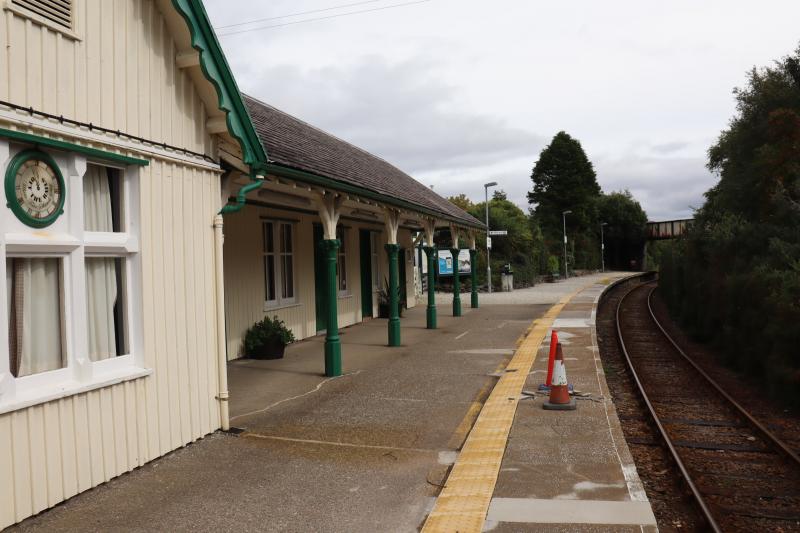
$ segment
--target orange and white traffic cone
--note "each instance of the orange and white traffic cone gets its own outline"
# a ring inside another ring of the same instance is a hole
[[[570,397],[568,387],[566,372],[563,359],[563,355],[561,343],[557,344],[552,380],[550,390],[549,400],[543,404],[543,408],[547,410],[576,410],[576,400]]]
[[[551,386],[554,364],[557,344],[559,343],[557,330],[553,329],[551,333],[551,337],[548,362],[547,373],[545,383],[539,385],[539,391],[549,391]]]

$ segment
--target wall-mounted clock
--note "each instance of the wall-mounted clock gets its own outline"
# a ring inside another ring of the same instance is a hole
[[[57,165],[51,156],[38,150],[26,150],[16,155],[11,161],[7,168],[5,178],[5,190],[8,206],[21,221],[29,226],[39,228],[45,227],[53,223],[63,212],[66,191],[63,177]]]

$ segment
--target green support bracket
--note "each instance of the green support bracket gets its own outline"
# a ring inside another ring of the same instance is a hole
[[[477,261],[476,263],[477,255],[477,249],[469,249],[470,256],[471,272],[471,308],[478,308],[479,306],[478,294],[477,285]]]
[[[325,267],[327,306],[327,327],[324,347],[325,359],[325,376],[333,377],[342,375],[341,350],[341,343],[338,330],[337,287],[336,281],[337,253],[340,246],[340,241],[336,239],[320,241]]]
[[[427,256],[428,265],[427,269],[428,289],[428,298],[426,312],[426,325],[427,329],[437,329],[437,315],[435,299],[435,278],[434,273],[436,266],[436,262],[437,250],[435,246],[424,246],[423,249]]]
[[[386,244],[385,248],[388,255],[389,263],[389,310],[388,333],[388,345],[393,347],[401,345],[401,337],[399,313],[399,292],[398,280],[399,276],[398,259],[398,255],[400,247],[398,244]]]
[[[460,295],[460,277],[458,261],[458,258],[460,251],[459,247],[450,249],[452,255],[453,265],[453,309],[452,313],[454,317],[458,317],[462,316],[461,300]]]

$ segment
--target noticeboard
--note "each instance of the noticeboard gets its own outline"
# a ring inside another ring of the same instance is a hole
[[[454,267],[452,253],[448,250],[440,250],[438,254],[438,268],[440,276],[452,275],[454,271]],[[471,271],[471,263],[469,251],[468,249],[461,249],[458,256],[458,270],[460,274],[469,274]]]

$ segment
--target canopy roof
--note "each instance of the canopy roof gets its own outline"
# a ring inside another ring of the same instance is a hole
[[[256,130],[271,163],[306,172],[380,195],[390,205],[396,200],[415,205],[455,223],[483,229],[484,224],[388,162],[269,105],[244,94],[244,101]]]

